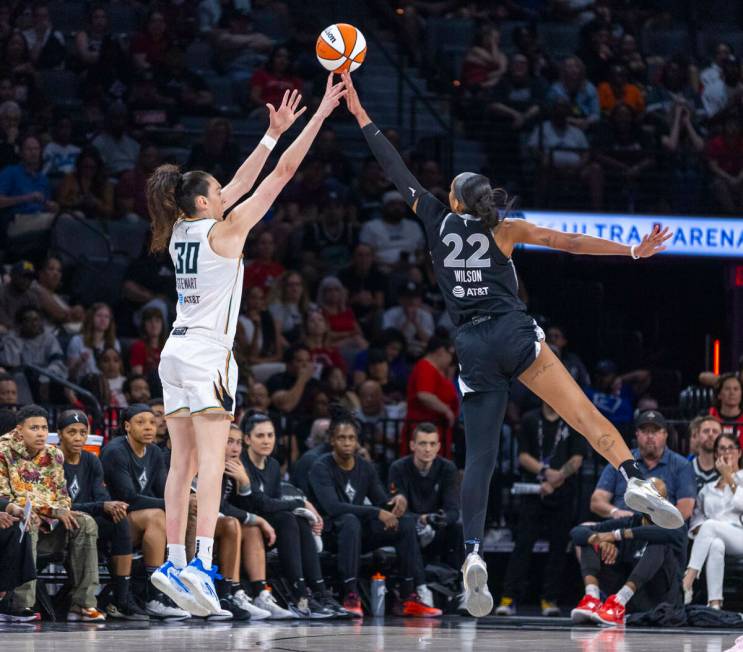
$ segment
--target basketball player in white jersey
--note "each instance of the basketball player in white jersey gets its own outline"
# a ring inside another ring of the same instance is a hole
[[[217,569],[212,567],[213,536],[218,515],[226,444],[233,413],[238,368],[231,353],[239,310],[243,276],[242,252],[247,235],[261,219],[299,167],[321,127],[345,93],[343,82],[333,86],[331,73],[328,78],[325,94],[314,116],[280,158],[275,168],[249,198],[235,206],[225,218],[224,214],[250,189],[276,140],[267,136],[235,176],[241,184],[230,183],[223,189],[215,178],[203,171],[180,172],[176,166],[164,165],[156,169],[147,182],[147,198],[152,221],[152,252],[168,249],[175,266],[178,297],[177,318],[162,352],[159,372],[163,387],[166,418],[172,446],[171,465],[165,489],[168,559],[152,576],[152,583],[191,614],[204,616],[221,611],[214,584]],[[197,497],[196,557],[187,565],[184,545],[190,486],[196,473],[199,479]],[[272,125],[287,129],[305,109],[297,110],[301,97],[295,91],[276,112],[270,107]]]

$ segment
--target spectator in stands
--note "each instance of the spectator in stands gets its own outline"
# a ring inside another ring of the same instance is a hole
[[[581,34],[583,43],[576,53],[585,65],[586,75],[591,82],[596,85],[608,79],[610,75],[611,65],[615,58],[609,21],[599,19],[593,21],[584,27]]]
[[[180,126],[181,108],[177,101],[164,92],[160,87],[154,70],[140,70],[134,78],[132,90],[127,102],[131,115],[132,128],[137,138],[142,138],[148,131],[158,129],[171,129]]]
[[[385,404],[390,405],[402,403],[404,407],[407,389],[408,373],[406,366],[406,372],[404,376],[399,376],[392,373],[391,366],[386,352],[382,349],[374,349],[369,351],[365,373],[367,378],[376,381],[381,385]]]
[[[629,32],[625,32],[621,38],[616,59],[626,68],[629,80],[634,84],[641,88],[647,84],[647,66],[642,54],[639,49],[637,40],[635,36]]]
[[[41,309],[48,325],[56,329],[58,325],[67,333],[77,332],[81,328],[85,313],[84,309],[79,303],[71,306],[67,300],[58,293],[63,277],[63,267],[60,259],[50,254],[43,262],[39,270],[37,282],[34,286],[37,290]]]
[[[546,330],[546,342],[553,348],[563,364],[577,383],[583,387],[590,385],[590,376],[585,365],[579,356],[574,352],[566,350],[569,342],[566,336],[566,330],[561,324],[551,324]]]
[[[241,307],[241,313],[238,319],[237,340],[237,349],[243,361],[250,366],[255,377],[259,382],[263,382],[273,375],[284,370],[283,357],[285,344],[280,332],[280,326],[274,319],[271,312],[266,308],[265,294],[261,286],[252,286],[245,292],[245,299]]]
[[[739,489],[743,481],[743,473],[740,469],[741,450],[737,437],[724,433],[716,439],[714,449],[715,467],[719,472],[719,480],[705,484],[698,496],[697,505],[689,527],[689,536],[694,539],[683,583],[686,604],[692,601],[693,584],[706,564],[708,606],[717,609],[722,609],[725,556],[739,557],[743,556],[740,534],[740,523],[743,516],[743,489]]]
[[[569,118],[571,109],[569,100],[556,94],[552,102],[551,117],[536,127],[529,138],[527,145],[538,162],[539,169],[537,183],[537,193],[543,196],[556,185],[579,184],[588,186],[591,206],[592,210],[600,210],[603,204],[603,176],[601,167],[596,163],[590,161],[590,152],[587,138],[581,129],[570,124]]]
[[[679,510],[686,521],[690,518],[694,507],[696,492],[696,484],[691,464],[680,455],[666,447],[668,434],[666,420],[659,411],[645,411],[635,419],[635,433],[638,447],[632,450],[632,454],[645,475],[662,479],[666,486],[668,498]],[[623,498],[626,485],[624,477],[612,467],[606,466],[602,473],[591,497],[591,511],[602,518],[621,518],[633,515],[627,508]]]
[[[7,622],[29,622],[40,619],[40,615],[31,609],[18,611],[14,610],[11,605],[9,591],[13,591],[15,588],[35,579],[36,573],[31,537],[24,536],[21,527],[24,516],[23,508],[0,498],[0,551],[0,619]]]
[[[636,398],[642,395],[650,385],[652,378],[651,373],[646,370],[637,370],[619,375],[616,364],[612,360],[604,359],[597,363],[594,375],[594,386],[586,389],[586,393],[599,410],[621,431],[625,431],[633,419],[633,406]]]
[[[532,75],[535,77],[551,77],[550,73],[553,65],[538,38],[538,34],[534,25],[516,25],[512,31],[512,40],[518,52],[527,57]]]
[[[283,273],[273,285],[270,295],[269,309],[276,322],[280,324],[282,336],[291,344],[298,342],[302,335],[302,327],[311,304],[308,298],[307,290],[302,276],[297,272],[290,270]]]
[[[150,407],[155,419],[156,425],[155,442],[164,452],[170,450],[170,444],[167,423],[164,414],[164,403],[162,397],[157,397],[149,400],[146,404]],[[168,469],[169,467],[169,460],[164,460]]]
[[[159,148],[153,143],[144,143],[140,149],[135,167],[122,173],[120,180],[116,187],[116,204],[118,213],[131,221],[145,220],[149,222],[150,217],[145,193],[147,180],[151,174],[162,162]]]
[[[684,107],[688,109],[691,118],[693,119],[697,101],[688,80],[688,64],[681,56],[676,56],[667,61],[664,65],[658,83],[651,86],[647,92],[646,110],[649,118],[655,119],[658,124],[665,125],[670,128],[673,123],[674,118],[680,107]]]
[[[323,532],[323,521],[312,502],[298,498],[282,497],[279,462],[271,456],[275,448],[276,436],[274,427],[268,416],[256,414],[248,418],[244,430],[247,454],[242,457],[248,477],[248,483],[242,477],[241,484],[248,484],[251,490],[248,501],[252,511],[265,518],[276,532],[276,544],[282,569],[289,583],[292,601],[289,608],[298,618],[332,618],[341,607],[327,603],[326,599],[332,599],[324,584],[315,538]]]
[[[500,48],[500,30],[492,24],[484,24],[477,29],[472,45],[466,54],[462,66],[461,77],[464,88],[476,97],[497,85],[506,72],[508,65],[508,58]]]
[[[455,569],[460,568],[464,561],[464,543],[462,526],[459,522],[460,512],[459,480],[458,471],[453,463],[439,456],[441,445],[439,432],[435,425],[428,423],[421,423],[414,429],[410,443],[411,454],[394,462],[389,469],[388,487],[391,495],[401,494],[407,499],[408,513],[417,519],[418,534],[424,560],[429,563],[440,561]],[[432,604],[432,600],[423,599],[428,605]]]
[[[161,352],[167,338],[167,334],[164,328],[163,316],[159,309],[151,307],[143,310],[141,326],[141,338],[133,342],[129,350],[129,367],[132,373],[146,376],[157,373]]]
[[[689,425],[690,440],[698,442],[698,452],[690,459],[697,484],[697,492],[701,491],[705,484],[716,481],[720,474],[715,463],[715,442],[722,433],[722,426],[718,418],[711,415],[703,415],[694,418]]]
[[[51,69],[64,67],[67,51],[64,36],[60,31],[55,30],[50,20],[48,5],[45,1],[35,4],[33,10],[33,27],[22,32],[27,44],[30,54],[30,58],[38,69]]]
[[[17,384],[13,376],[4,371],[0,373],[0,406],[14,406],[18,404],[18,389]],[[0,431],[0,436],[5,433]]]
[[[57,117],[52,130],[52,140],[44,146],[42,159],[43,163],[42,172],[48,176],[55,177],[72,173],[75,169],[75,163],[81,148],[72,143],[72,121],[69,115],[62,114]]]
[[[126,399],[130,405],[149,402],[151,395],[149,383],[143,375],[131,374],[126,379],[122,387]]]
[[[608,80],[600,83],[597,89],[600,109],[609,115],[618,104],[623,103],[630,107],[636,115],[641,115],[645,109],[645,100],[639,86],[629,82],[627,69],[622,65],[613,65],[610,70],[610,74]]]
[[[650,176],[655,163],[652,141],[638,123],[636,114],[630,106],[624,103],[618,103],[611,111],[607,122],[602,122],[595,142],[597,159],[602,165],[606,181],[608,200],[613,207],[634,211],[637,205],[645,206],[653,200],[653,186]]]
[[[322,455],[331,452],[332,448],[329,442],[328,429],[330,423],[330,419],[326,418],[316,419],[311,426],[311,430],[306,442],[308,449],[297,461],[292,467],[291,476],[291,481],[293,485],[302,491],[305,495],[309,495],[311,491],[309,483],[309,475],[313,465]]]
[[[50,402],[50,378],[35,371],[24,371],[23,365],[32,364],[55,376],[66,379],[68,375],[62,350],[55,336],[51,333],[44,331],[40,310],[32,306],[26,306],[19,309],[16,316],[17,332],[6,334],[0,342],[0,365],[17,370],[16,380],[23,383],[26,391],[22,393],[23,403],[29,398],[29,392],[43,402]]]
[[[318,220],[306,224],[303,231],[302,244],[302,258],[306,275],[319,276],[327,274],[336,274],[350,262],[352,252],[356,239],[356,229],[349,217],[347,192],[342,189],[331,188],[327,191],[325,200],[321,206]]]
[[[370,220],[363,225],[359,237],[360,242],[368,245],[375,251],[375,261],[383,273],[388,273],[399,266],[414,262],[418,260],[425,245],[423,233],[418,223],[406,217],[408,209],[401,194],[393,190],[384,193],[382,197],[382,217]]]
[[[726,62],[735,56],[734,49],[728,42],[718,42],[715,47],[713,60],[710,65],[701,72],[700,77],[700,82],[703,87],[708,87],[723,79],[723,67]]]
[[[56,553],[64,551],[68,575],[73,585],[71,593],[71,606],[67,616],[67,621],[101,622],[105,620],[105,614],[96,608],[96,595],[98,591],[98,561],[96,543],[98,532],[94,518],[73,509],[65,482],[62,453],[56,446],[48,445],[48,413],[38,405],[27,405],[18,411],[16,429],[0,438],[0,500],[6,501],[21,509],[30,500],[35,517],[28,533],[35,558],[38,553]],[[36,601],[36,586],[34,579],[15,589],[13,600],[13,612],[28,615]],[[14,506],[11,511],[18,514]]]
[[[75,34],[75,48],[74,52],[79,64],[86,68],[92,68],[106,56],[106,50],[114,39],[110,32],[108,16],[105,6],[93,6],[88,17],[88,24]]]
[[[419,357],[425,349],[435,330],[435,325],[430,312],[423,308],[422,286],[409,280],[400,289],[398,293],[398,300],[400,305],[391,307],[383,313],[382,329],[396,329],[405,335],[407,352],[414,358]]]
[[[347,375],[341,367],[336,366],[324,367],[321,377],[325,392],[331,404],[337,403],[349,411],[354,411],[360,407],[360,402],[356,393],[348,388]]]
[[[110,568],[112,579],[113,599],[106,608],[107,616],[127,620],[149,620],[147,614],[137,605],[130,590],[130,581],[132,562],[132,541],[127,516],[128,504],[120,501],[113,501],[103,482],[103,469],[97,456],[83,449],[89,434],[88,418],[84,412],[77,410],[67,410],[58,416],[57,429],[60,445],[64,458],[64,475],[73,510],[93,516],[98,528],[98,538],[104,542],[106,549],[110,548]]]
[[[739,441],[743,442],[743,390],[741,378],[732,373],[720,375],[715,390],[715,403],[709,410],[709,414],[718,418],[723,422],[723,433],[738,437]]]
[[[585,596],[570,615],[574,623],[597,622],[607,625],[624,625],[626,609],[636,612],[650,611],[663,602],[675,608],[681,605],[679,576],[686,557],[686,528],[664,529],[654,525],[644,516],[636,514],[611,519],[600,523],[579,525],[571,531],[573,542],[580,551],[580,565],[585,587]],[[667,495],[662,479],[654,478],[654,483],[662,495]],[[602,605],[600,598],[600,592],[610,595]]]
[[[87,310],[81,333],[73,337],[70,341],[67,348],[67,365],[72,379],[76,379],[91,373],[99,373],[95,358],[96,352],[101,352],[106,347],[112,347],[121,352],[121,347],[116,335],[116,327],[110,307],[106,303],[98,302],[92,305]]]
[[[265,384],[258,382],[252,382],[249,387],[246,396],[246,411],[253,410],[255,411],[268,413],[271,406],[271,399],[267,388]]]
[[[347,368],[346,363],[337,347],[329,344],[329,328],[327,319],[321,310],[315,309],[308,312],[304,329],[305,335],[303,342],[309,350],[316,370],[319,366],[321,375],[328,369],[335,367],[345,372]]]
[[[349,297],[349,304],[366,334],[371,329],[384,308],[387,285],[387,281],[374,262],[374,249],[367,244],[358,243],[353,251],[350,265],[338,273],[338,278],[348,291]]]
[[[406,384],[411,369],[406,362],[406,339],[402,332],[394,328],[383,329],[379,337],[373,343],[373,348],[382,349],[388,365],[387,373],[383,374],[390,382]],[[369,377],[370,366],[369,355],[372,349],[368,349],[359,353],[354,360],[352,385],[357,386],[364,380]]]
[[[108,395],[109,399],[106,403],[111,406],[124,408],[128,406],[128,402],[124,392],[124,385],[126,381],[123,363],[120,353],[114,346],[105,346],[101,352],[96,354],[96,362],[100,370],[100,372],[108,387]]]
[[[51,195],[49,179],[41,170],[41,147],[39,139],[33,135],[25,135],[20,142],[21,163],[7,166],[0,173],[0,209],[9,209],[9,213],[16,216],[15,221],[8,227],[8,235],[47,230],[59,206],[50,199]]]
[[[275,260],[275,246],[272,234],[265,230],[258,238],[256,244],[255,257],[250,263],[245,266],[244,283],[244,288],[259,287],[265,292],[269,291],[274,282],[284,273],[284,268],[282,264]]]
[[[298,344],[287,349],[284,355],[286,370],[269,378],[266,384],[272,405],[283,414],[290,415],[298,415],[307,414],[310,410],[311,402],[315,394],[319,389],[319,382],[315,377],[315,370],[311,360],[310,352],[304,345]]]
[[[361,426],[361,438],[363,445],[373,456],[376,460],[390,462],[398,458],[398,425],[395,421],[404,415],[405,404],[399,405],[386,405],[381,384],[377,380],[367,379],[358,386],[359,406],[352,413]]]
[[[397,615],[430,617],[440,615],[440,610],[431,608],[422,603],[417,591],[425,586],[425,572],[417,537],[414,517],[405,515],[408,501],[401,495],[389,497],[372,465],[359,456],[359,425],[351,415],[338,413],[333,417],[329,430],[332,452],[320,457],[310,470],[310,486],[319,508],[327,522],[323,537],[328,547],[337,551],[339,576],[342,583],[343,607],[360,618],[363,614],[357,586],[361,553],[383,545],[395,545],[403,579],[399,594],[401,599],[395,604],[393,612]]]
[[[28,44],[22,32],[13,30],[4,43],[3,59],[4,69],[11,74],[17,86],[26,85],[20,93],[16,92],[16,101],[24,107],[31,101],[32,80],[36,75],[37,71],[31,59]]]
[[[185,54],[181,48],[173,47],[165,55],[164,66],[156,70],[158,85],[162,92],[174,101],[179,110],[185,115],[207,115],[215,112],[214,95],[203,78],[186,65]]]
[[[234,8],[224,12],[218,29],[214,29],[211,34],[218,61],[220,65],[234,82],[242,82],[250,79],[254,71],[263,60],[263,55],[274,46],[274,41],[268,37],[254,31],[248,12],[241,8]]]
[[[364,337],[360,327],[351,308],[347,305],[347,292],[336,276],[326,276],[319,284],[317,295],[317,305],[326,319],[329,327],[326,342],[328,346],[337,347],[344,357],[350,360],[361,350],[368,348],[368,343]]]
[[[372,156],[363,162],[360,173],[355,182],[354,196],[359,206],[359,216],[361,221],[365,223],[371,220],[375,220],[382,215],[383,196],[390,190],[390,183],[387,179],[381,167]],[[360,233],[360,241],[365,242]],[[374,248],[375,244],[369,243]]]
[[[0,105],[0,166],[4,167],[18,163],[19,159],[19,146],[20,128],[22,117],[21,107],[13,99],[5,100]]]
[[[301,79],[293,75],[290,69],[291,63],[289,51],[286,47],[279,45],[272,50],[266,63],[265,67],[256,69],[250,80],[250,103],[259,109],[261,115],[265,113],[265,104],[271,104],[277,107],[281,104],[283,96],[288,92],[297,89],[301,94],[303,87],[303,83]]]
[[[723,78],[703,88],[701,100],[707,117],[712,118],[732,109],[740,110],[743,103],[743,84],[739,62],[730,58],[722,67]]]
[[[133,61],[139,70],[147,70],[159,67],[165,62],[166,53],[172,48],[172,41],[165,18],[162,12],[156,9],[150,11],[146,20],[145,29],[133,38],[131,49]]]
[[[92,145],[98,149],[109,173],[118,176],[122,173],[135,167],[139,155],[140,145],[128,133],[129,114],[125,104],[116,101],[109,108],[106,117],[106,123],[103,131],[92,140]]]
[[[323,125],[313,145],[313,155],[324,164],[331,177],[348,186],[353,176],[353,166],[344,151],[343,145],[339,140],[335,129],[329,125]],[[344,202],[348,202],[348,193],[337,190],[337,194]],[[354,209],[353,205],[347,204],[347,208]]]
[[[573,513],[577,480],[575,474],[579,472],[587,452],[586,441],[569,427],[549,405],[542,403],[541,409],[524,414],[518,434],[518,456],[521,478],[525,482],[539,486],[539,494],[521,495],[518,522],[514,536],[514,549],[508,563],[501,600],[496,615],[515,615],[519,600],[523,598],[528,579],[533,547],[547,523],[549,535],[549,558],[546,563],[540,602],[542,616],[559,616],[558,598],[560,597],[566,558],[566,550]]]
[[[586,79],[585,67],[582,61],[577,57],[568,57],[561,63],[559,80],[552,85],[548,93],[547,100],[553,102],[558,98],[567,99],[569,108],[567,122],[572,126],[576,127],[585,132],[589,130],[600,118],[600,106],[596,87]]]
[[[430,422],[439,425],[444,433],[442,437],[444,458],[452,455],[453,427],[457,420],[459,412],[459,398],[451,378],[452,367],[455,353],[452,343],[447,340],[434,336],[429,339],[424,355],[415,365],[408,381],[407,394],[406,436],[402,436],[401,453],[407,453],[408,442],[413,429],[420,422]]]
[[[30,261],[22,260],[12,264],[10,272],[10,278],[8,283],[0,283],[0,334],[13,328],[18,311],[22,308],[29,307],[40,308],[40,294],[33,284],[35,273],[34,265]]]
[[[89,146],[80,151],[74,166],[74,171],[66,175],[59,186],[57,192],[57,198],[62,209],[76,212],[88,218],[97,220],[110,219],[114,214],[114,189],[108,179],[101,155],[95,147]]]
[[[740,212],[743,207],[743,134],[741,134],[741,118],[737,112],[731,112],[725,116],[722,133],[714,137],[707,143],[706,156],[712,176],[711,188],[718,204],[725,212],[735,214]]]
[[[134,546],[142,546],[146,575],[146,597],[145,610],[149,616],[160,619],[182,619],[190,617],[188,613],[178,608],[150,582],[150,575],[165,562],[165,511],[164,494],[166,474],[160,448],[154,443],[156,428],[155,418],[148,405],[137,403],[129,406],[121,415],[121,434],[104,447],[101,457],[105,483],[113,499],[128,504],[127,516]]]

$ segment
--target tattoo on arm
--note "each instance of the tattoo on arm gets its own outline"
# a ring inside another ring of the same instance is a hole
[[[531,382],[535,381],[538,378],[542,375],[552,367],[554,366],[555,362],[547,362],[538,369],[531,378]]]
[[[575,461],[571,459],[566,462],[561,468],[560,470],[563,475],[566,478],[574,474],[578,470],[579,466]]]
[[[598,439],[597,443],[597,447],[598,451],[603,453],[611,450],[615,446],[616,442],[613,436],[607,433],[603,433]]]

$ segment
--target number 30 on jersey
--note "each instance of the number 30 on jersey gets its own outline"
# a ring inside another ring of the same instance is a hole
[[[197,268],[198,254],[200,242],[175,242],[174,246],[177,255],[176,264],[176,274],[197,274]]]

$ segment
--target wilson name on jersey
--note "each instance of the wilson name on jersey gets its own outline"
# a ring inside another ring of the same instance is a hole
[[[526,307],[518,296],[518,282],[513,261],[502,254],[495,242],[489,229],[478,219],[470,215],[457,215],[427,191],[419,198],[416,213],[424,225],[438,285],[442,291],[447,309],[454,324],[460,326],[477,316],[490,315],[499,315],[514,311],[525,311]]]
[[[172,327],[206,335],[231,347],[235,334],[243,282],[243,258],[225,258],[215,253],[208,240],[208,233],[218,221],[208,218],[194,220],[181,220],[175,224],[169,246],[169,252],[174,264],[176,276],[177,304],[177,317]]]

